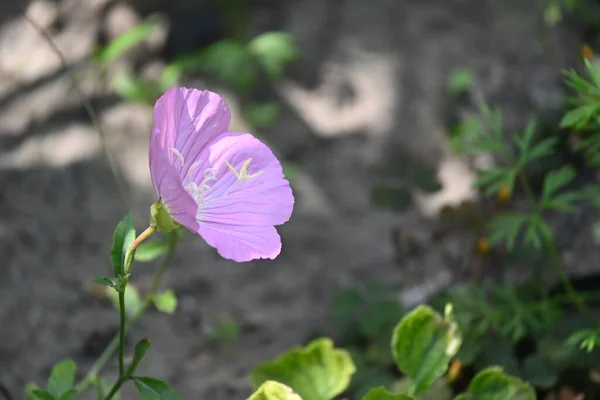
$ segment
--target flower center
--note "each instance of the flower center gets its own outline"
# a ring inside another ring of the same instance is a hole
[[[193,181],[193,173],[202,163],[202,161],[195,161],[190,167],[187,173],[186,179],[188,179],[188,183],[184,187],[187,192],[191,194],[194,199],[199,206],[204,204],[206,194],[211,188],[212,183],[218,179],[218,169],[210,167],[204,170],[202,176],[202,181],[198,184]],[[231,163],[224,161],[228,168],[234,175],[238,181],[242,181],[257,177],[265,171],[261,171],[253,174],[248,174],[248,168],[253,158],[249,158],[241,165],[239,173]],[[181,168],[183,168],[185,164],[185,160],[182,154],[176,148],[170,148],[173,153],[181,163]]]

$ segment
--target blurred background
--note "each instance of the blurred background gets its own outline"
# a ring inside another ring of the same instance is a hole
[[[232,130],[251,132],[270,145],[281,160],[297,200],[292,220],[279,228],[284,245],[277,260],[237,264],[222,259],[198,237],[186,236],[162,286],[174,289],[178,297],[177,311],[170,315],[152,311],[141,319],[130,335],[131,346],[141,336],[151,336],[154,345],[141,369],[172,384],[184,398],[231,399],[249,395],[246,377],[253,366],[321,333],[340,338],[331,315],[340,290],[384,281],[391,294],[382,312],[389,319],[451,286],[477,279],[520,282],[528,277],[516,260],[486,246],[482,224],[487,206],[472,187],[475,177],[473,165],[491,160],[462,158],[453,150],[451,135],[462,120],[477,111],[476,98],[502,109],[506,131],[518,130],[534,115],[550,130],[556,129],[563,113],[563,69],[581,67],[580,46],[586,42],[595,47],[598,7],[590,0],[584,16],[566,12],[569,1],[513,0],[200,0],[2,0],[0,10],[0,382],[17,399],[28,380],[45,381],[51,367],[62,358],[74,357],[83,374],[118,330],[118,316],[104,292],[90,283],[94,277],[110,274],[109,253],[113,229],[124,214],[131,211],[138,229],[145,228],[150,204],[155,200],[148,169],[148,139],[152,126],[152,104],[166,88],[176,85],[215,90],[226,98],[234,112]],[[559,221],[563,259],[573,277],[590,277],[598,270],[590,215],[584,212]],[[136,265],[132,283],[142,292],[149,287],[155,264],[143,263]],[[116,366],[111,362],[105,376],[115,378]]]

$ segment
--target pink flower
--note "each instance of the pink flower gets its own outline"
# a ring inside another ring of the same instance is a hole
[[[280,163],[267,146],[248,133],[233,133],[228,131],[231,117],[229,107],[220,96],[207,90],[202,91],[184,88],[170,88],[156,103],[154,110],[154,125],[150,142],[150,169],[153,185],[161,201],[173,220],[200,235],[225,258],[240,262],[261,258],[274,259],[281,251],[281,240],[274,226],[282,224],[288,220],[293,210],[294,198],[289,183],[284,177]]]

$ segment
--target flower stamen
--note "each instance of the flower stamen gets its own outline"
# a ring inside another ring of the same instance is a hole
[[[260,171],[254,174],[248,174],[247,170],[249,165],[252,160],[252,158],[248,158],[242,165],[239,174],[236,170],[229,162],[225,161],[225,162],[227,166],[235,176],[236,176],[237,180],[245,180],[256,177],[262,174],[264,171]]]
[[[181,164],[181,167],[183,167],[185,163],[185,161],[183,155],[175,148],[171,148],[171,152],[178,158]]]

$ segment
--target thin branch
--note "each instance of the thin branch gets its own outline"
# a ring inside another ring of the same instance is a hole
[[[68,75],[80,101],[87,113],[95,130],[97,131],[103,144],[104,151],[121,197],[128,209],[131,209],[128,199],[129,186],[117,167],[110,150],[107,137],[102,127],[101,121],[94,110],[90,101],[86,96],[79,83],[72,72]],[[51,49],[59,59],[62,66],[65,70],[69,69],[68,61],[61,50],[56,44],[51,36],[46,30],[27,15],[25,10],[22,15],[28,23],[41,35]]]

